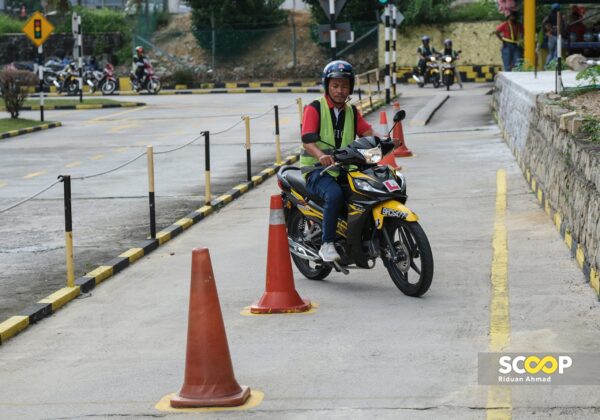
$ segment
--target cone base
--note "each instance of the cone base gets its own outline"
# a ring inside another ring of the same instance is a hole
[[[409,150],[407,149],[403,150],[399,150],[397,149],[393,151],[393,155],[396,157],[409,157],[413,155],[413,153]]]
[[[171,407],[176,408],[214,407],[233,407],[243,405],[250,396],[251,391],[249,387],[245,386],[241,386],[241,390],[239,393],[227,396],[219,397],[208,397],[188,398],[180,396],[179,393],[172,397],[170,401]]]
[[[312,306],[310,300],[300,299],[299,304],[297,298],[292,294],[287,298],[280,296],[275,296],[277,299],[269,299],[272,295],[272,293],[266,292],[256,305],[250,306],[250,313],[257,314],[284,313],[299,313],[309,311]],[[273,301],[275,302],[268,302]]]

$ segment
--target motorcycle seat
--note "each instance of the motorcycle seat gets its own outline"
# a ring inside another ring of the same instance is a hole
[[[282,178],[295,190],[303,197],[315,201],[318,205],[323,205],[323,201],[320,197],[312,195],[306,188],[306,181],[301,169],[297,167],[289,166],[290,167],[283,168],[280,172]]]

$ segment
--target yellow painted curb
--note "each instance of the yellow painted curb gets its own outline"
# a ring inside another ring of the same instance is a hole
[[[583,267],[585,259],[583,249],[584,248],[580,245],[582,244],[578,244],[576,252],[576,260],[581,270]]]
[[[0,324],[0,342],[4,342],[15,335],[19,332],[26,328],[29,324],[29,316],[12,316],[5,321]]]
[[[557,229],[558,230],[560,231],[561,223],[561,217],[559,213],[557,211],[554,215],[554,222]]]
[[[144,252],[142,248],[132,248],[127,251],[119,255],[119,257],[126,257],[128,258],[130,263],[132,263],[144,256]]]
[[[590,285],[595,291],[597,295],[600,295],[600,274],[596,269],[592,269],[590,275]]]
[[[244,184],[240,184],[234,187],[232,188],[238,190],[242,192],[247,192],[248,190],[248,185]]]
[[[159,240],[159,244],[161,245],[164,243],[165,243],[171,239],[171,237],[170,232],[166,232],[162,231],[157,233],[157,239]]]
[[[570,232],[566,231],[565,232],[565,236],[564,240],[569,249],[571,249],[572,245],[572,237]]]
[[[63,306],[70,301],[76,298],[80,293],[80,289],[78,285],[74,287],[66,287],[58,290],[47,297],[39,301],[39,303],[51,304],[52,306],[53,312],[57,310]]]
[[[193,220],[189,218],[183,218],[173,223],[176,225],[181,226],[184,230],[188,228],[193,224]]]
[[[210,206],[204,205],[206,206],[204,206],[197,210],[197,212],[205,216],[209,215],[210,214],[215,210]]]
[[[84,276],[95,277],[95,281],[96,285],[100,283],[113,274],[113,267],[111,266],[100,266],[88,273]]]

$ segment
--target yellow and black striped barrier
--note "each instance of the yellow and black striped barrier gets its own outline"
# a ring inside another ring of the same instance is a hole
[[[33,127],[29,127],[21,129],[8,131],[6,132],[0,133],[0,139],[4,139],[34,132],[50,129],[62,126],[61,122],[55,122],[51,123],[39,125]]]
[[[137,107],[146,106],[146,103],[140,102],[119,102],[121,103],[98,104],[85,104],[85,103],[77,105],[50,105],[44,104],[44,111],[53,110],[84,110],[105,109],[112,108],[133,107]],[[23,106],[20,111],[32,111],[41,109],[39,105],[35,105],[31,106]],[[0,107],[0,111],[6,111],[5,107]]]
[[[501,66],[487,65],[458,65],[457,69],[460,74],[462,82],[492,82],[496,74],[498,74],[501,70]],[[417,82],[412,77],[413,75],[414,67],[399,67],[396,73],[398,83],[406,83],[413,84]]]

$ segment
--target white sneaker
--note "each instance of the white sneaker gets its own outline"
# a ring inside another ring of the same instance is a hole
[[[318,253],[324,262],[331,262],[339,260],[341,258],[335,248],[334,243],[330,242],[327,242],[322,245]]]

